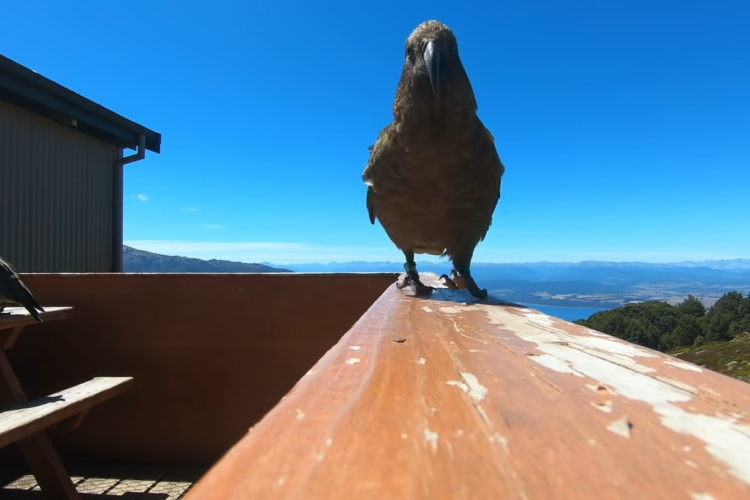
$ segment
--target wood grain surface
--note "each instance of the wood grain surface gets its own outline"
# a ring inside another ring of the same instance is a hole
[[[430,299],[414,298],[392,285],[271,411],[212,468],[189,493],[187,499],[323,499],[342,498],[375,499],[737,499],[750,498],[750,385],[662,354],[529,309],[491,299],[478,303],[465,291],[438,289]],[[423,273],[425,283],[438,285],[436,276]]]

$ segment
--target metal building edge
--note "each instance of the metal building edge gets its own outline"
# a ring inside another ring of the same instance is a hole
[[[0,252],[13,261],[20,272],[122,272],[123,216],[123,165],[144,158],[146,150],[161,153],[161,134],[122,116],[5,57],[0,54]],[[124,156],[124,148],[136,149],[136,154]]]

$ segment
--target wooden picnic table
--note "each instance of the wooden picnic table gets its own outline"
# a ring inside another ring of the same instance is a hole
[[[11,333],[3,343],[2,349],[6,350],[12,348],[23,330],[26,326],[33,325],[38,323],[29,313],[24,307],[6,307],[0,314],[0,331],[12,329]],[[44,312],[39,313],[42,320],[45,322],[67,318],[71,315],[73,307],[47,307]]]
[[[15,442],[45,495],[57,499],[80,499],[78,492],[53,445],[47,431],[50,426],[78,414],[71,430],[77,428],[92,407],[133,387],[133,377],[97,377],[76,386],[30,401],[27,396],[9,361],[5,351],[12,348],[25,328],[39,323],[22,307],[8,307],[0,315],[0,338],[4,338],[0,350],[0,369],[15,401],[16,405],[0,412],[0,448]],[[69,317],[72,313],[72,307],[46,307],[40,316],[44,323]]]

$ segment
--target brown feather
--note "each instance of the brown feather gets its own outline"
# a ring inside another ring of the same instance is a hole
[[[367,206],[371,222],[377,217],[391,240],[400,250],[448,256],[458,265],[468,266],[469,262],[458,263],[455,258],[470,261],[475,246],[484,239],[491,224],[494,210],[500,197],[501,179],[505,169],[497,153],[493,136],[476,114],[477,106],[472,87],[460,60],[455,37],[446,25],[430,20],[416,28],[407,41],[407,56],[394,102],[394,120],[382,130],[372,150],[362,178],[368,186]],[[444,63],[441,75],[439,99],[434,96],[420,56],[427,39],[440,46]]]
[[[43,322],[37,311],[38,310],[44,312],[44,310],[19,277],[12,265],[0,256],[0,310],[6,306],[22,306],[39,322]]]

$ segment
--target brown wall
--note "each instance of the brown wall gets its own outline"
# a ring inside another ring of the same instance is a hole
[[[21,277],[44,306],[74,306],[74,317],[29,327],[8,355],[30,397],[40,396],[100,376],[135,376],[134,389],[94,408],[78,431],[55,439],[64,457],[71,458],[183,465],[210,465],[248,431],[297,381],[341,337],[394,280],[396,275],[230,274],[84,274],[80,275],[30,274]]]

